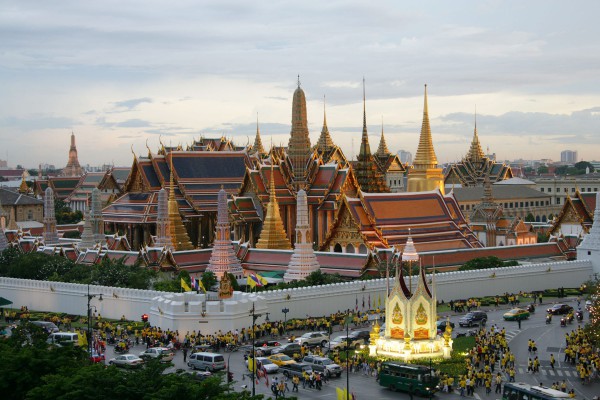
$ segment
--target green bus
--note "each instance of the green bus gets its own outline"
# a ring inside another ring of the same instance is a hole
[[[427,367],[413,364],[407,364],[391,361],[384,361],[382,365],[379,377],[379,384],[393,391],[401,391],[424,396],[433,394],[438,390],[439,378],[436,376],[434,371]]]
[[[513,382],[511,383],[505,383],[503,391],[502,400],[549,400],[570,398],[567,393],[547,387],[530,385],[525,383],[517,383]]]

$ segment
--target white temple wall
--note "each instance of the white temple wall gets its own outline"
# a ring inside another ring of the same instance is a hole
[[[123,314],[127,319],[139,320],[144,313],[149,314],[151,324],[165,328],[177,326],[180,331],[199,329],[208,332],[208,325],[200,323],[203,311],[211,322],[209,327],[225,331],[249,326],[252,318],[247,315],[254,295],[236,292],[233,299],[219,303],[208,302],[204,310],[200,308],[205,296],[189,293],[185,296],[198,296],[188,300],[188,311],[185,311],[185,304],[178,304],[173,298],[170,305],[160,312],[153,304],[153,299],[168,296],[165,292],[97,286],[90,285],[90,294],[102,293],[104,301],[100,302],[96,296],[91,303],[103,317],[119,319]],[[587,260],[534,264],[486,270],[460,271],[436,274],[437,294],[438,301],[499,294],[510,292],[528,291],[562,287],[576,287],[593,276],[592,262]],[[283,308],[289,308],[287,319],[320,316],[355,308],[358,301],[358,309],[362,310],[363,297],[366,308],[370,294],[371,302],[381,296],[383,305],[386,286],[385,279],[366,280],[322,286],[260,292],[259,297],[264,299],[264,307],[260,305],[261,312],[270,312],[269,320],[284,320]],[[28,306],[31,310],[62,312],[85,315],[87,305],[87,285],[67,283],[4,278],[0,278],[0,296],[12,300],[13,307]],[[416,275],[413,279],[413,288],[417,287]],[[266,315],[256,321],[263,322]]]

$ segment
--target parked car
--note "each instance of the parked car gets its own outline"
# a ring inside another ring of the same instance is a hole
[[[482,311],[473,311],[468,313],[464,316],[459,319],[459,325],[462,327],[470,327],[476,325],[485,325],[487,321],[487,314]]]
[[[288,344],[283,344],[279,347],[275,347],[271,350],[271,354],[277,354],[282,353],[287,355],[291,357],[295,354],[299,354],[301,351],[301,345],[297,343],[286,343]]]
[[[558,315],[567,314],[573,310],[573,307],[570,306],[566,304],[554,304],[553,306],[547,309],[547,312],[554,315]]]
[[[97,363],[104,362],[105,360],[105,355],[103,354],[98,353],[94,351],[90,356],[89,358],[93,363]]]
[[[272,354],[273,350],[281,346],[281,345],[277,346],[269,346],[255,347],[255,352],[257,356],[268,356]],[[252,351],[250,348],[250,355]]]
[[[354,331],[350,332],[349,337],[354,339],[357,340],[362,340],[362,344],[368,344],[370,341],[370,333],[372,333],[368,330],[356,330],[358,331]]]
[[[51,334],[49,333],[59,332],[59,329],[53,322],[49,321],[31,321],[31,323],[42,328],[46,333]]]
[[[333,376],[340,377],[342,373],[342,368],[337,364],[336,364],[330,359],[326,357],[309,356],[305,356],[301,362],[311,365],[312,369],[316,371],[321,372],[327,377]]]
[[[208,371],[191,371],[181,370],[177,372],[180,375],[188,376],[195,380],[200,381],[202,381],[211,376],[212,376],[212,373]]]
[[[273,340],[259,339],[260,340],[255,340],[254,345],[256,347],[268,347],[279,346],[282,344],[281,342],[277,340]]]
[[[143,366],[144,361],[140,358],[134,355],[130,354],[123,354],[109,360],[109,365],[114,365],[118,367],[129,368],[135,368]]]
[[[265,370],[268,374],[273,373],[277,373],[279,370],[279,365],[274,362],[268,358],[266,357],[257,357],[256,359],[257,365],[258,365]],[[249,365],[249,360],[245,361],[247,368]],[[288,357],[284,355],[279,355],[279,356],[283,356]],[[253,357],[249,357],[250,360]]]
[[[293,364],[287,364],[280,367],[280,371],[282,372],[285,377],[291,378],[295,376],[302,378],[302,372],[306,372],[311,375],[313,371],[311,365],[303,363],[295,363]]]
[[[70,332],[55,332],[50,334],[47,340],[47,344],[53,344],[59,346],[79,346],[80,342],[78,333]]]
[[[297,363],[292,358],[284,354],[275,354],[268,357],[266,358],[275,364],[279,367],[281,367],[284,365]]]
[[[363,344],[363,340],[359,338],[354,338],[346,335],[342,335],[334,338],[328,344],[332,350],[335,349],[344,350],[347,346],[351,349],[358,349]]]
[[[155,359],[159,359],[163,362],[171,362],[174,357],[174,353],[170,349],[163,347],[156,347],[152,348],[147,348],[144,352],[140,353],[140,358],[144,359],[148,359],[152,358]]]
[[[329,337],[326,332],[308,332],[299,337],[294,340],[294,342],[300,345],[315,346],[326,346]]]
[[[192,354],[188,357],[187,365],[193,369],[198,369],[212,372],[225,369],[225,362],[223,354],[204,352],[200,352]]]
[[[504,320],[509,321],[516,321],[521,320],[528,319],[530,315],[529,311],[519,308],[515,308],[503,314],[503,316]]]

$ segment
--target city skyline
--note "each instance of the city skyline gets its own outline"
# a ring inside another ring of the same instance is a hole
[[[69,1],[58,4],[9,2],[1,4],[0,84],[5,90],[0,102],[0,158],[8,157],[9,164],[34,167],[40,162],[66,166],[70,133],[74,130],[81,164],[131,165],[131,147],[138,154],[147,154],[146,143],[156,152],[160,135],[164,144],[185,144],[202,135],[209,137],[224,135],[240,145],[254,141],[257,112],[263,142],[287,145],[291,124],[291,101],[298,73],[306,94],[311,142],[315,143],[323,123],[323,95],[327,100],[327,122],[334,142],[352,159],[359,151],[362,120],[362,78],[366,77],[367,117],[371,147],[378,146],[382,120],[389,150],[416,152],[423,106],[423,84],[428,83],[430,118],[435,149],[440,162],[456,161],[466,154],[473,132],[475,106],[480,143],[501,159],[534,158],[559,158],[562,149],[577,150],[581,160],[592,160],[600,147],[600,97],[594,89],[598,86],[598,28],[593,19],[600,6],[591,1],[576,9],[567,4],[542,2],[514,3],[426,2],[419,4],[384,2],[376,9],[360,2],[252,4],[241,2],[175,2],[167,7],[159,2],[142,2],[89,4]]]

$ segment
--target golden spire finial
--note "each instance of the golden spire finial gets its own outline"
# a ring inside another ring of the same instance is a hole
[[[18,190],[19,193],[26,194],[29,190],[28,186],[26,182],[26,172],[27,171],[23,170],[21,183]]]
[[[291,249],[291,246],[286,234],[281,217],[276,195],[276,189],[274,179],[274,160],[272,160],[270,168],[271,169],[269,191],[269,201],[263,222],[263,226],[256,247],[260,249]]]
[[[383,122],[383,116],[382,116],[381,137],[376,155],[381,158],[383,158],[388,157],[391,153],[388,148],[385,139],[384,135]]]
[[[173,161],[173,152],[169,152],[170,160],[170,180],[169,187],[168,210],[168,220],[169,218],[168,227],[173,249],[177,251],[186,250],[192,250],[193,248],[180,214],[179,209],[175,196],[174,174]]]
[[[477,120],[476,108],[475,106],[474,125],[474,132],[473,137],[467,157],[470,161],[477,162],[481,161],[486,157],[483,151],[478,137],[477,126],[476,124]]]
[[[428,113],[428,103],[427,86],[425,83],[424,96],[424,103],[423,118],[419,142],[417,152],[413,164],[416,169],[437,168],[437,158],[433,147],[431,131]]]

